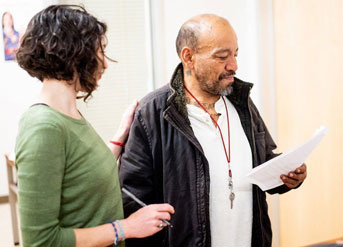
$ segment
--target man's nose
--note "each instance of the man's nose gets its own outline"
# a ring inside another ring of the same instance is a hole
[[[225,68],[228,72],[230,70],[237,71],[238,67],[236,57],[231,57],[233,58],[230,58],[227,62],[225,66]]]

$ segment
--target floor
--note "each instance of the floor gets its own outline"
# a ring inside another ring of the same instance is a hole
[[[2,203],[4,204],[0,204],[0,247],[10,247],[14,246],[13,242],[12,227],[11,220],[10,207],[8,203]]]

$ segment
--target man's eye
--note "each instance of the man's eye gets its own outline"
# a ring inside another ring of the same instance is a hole
[[[225,57],[217,57],[221,60],[226,60],[227,58],[227,56],[223,56]]]

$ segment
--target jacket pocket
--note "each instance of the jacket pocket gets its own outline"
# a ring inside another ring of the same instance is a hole
[[[258,159],[258,166],[266,161],[266,147],[265,136],[265,132],[257,132],[259,133],[254,133],[255,137],[256,148]]]

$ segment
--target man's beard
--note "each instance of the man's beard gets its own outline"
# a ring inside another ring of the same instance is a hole
[[[211,74],[209,73],[195,73],[195,76],[199,83],[200,88],[204,91],[210,94],[217,96],[227,96],[231,94],[233,90],[232,83],[226,86],[221,86],[220,84],[221,80],[225,78],[226,76],[230,76],[235,75],[235,71],[231,70],[226,73],[224,73],[220,75],[218,80],[212,80],[211,82]]]

